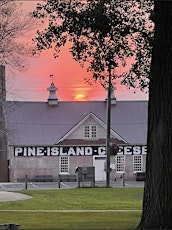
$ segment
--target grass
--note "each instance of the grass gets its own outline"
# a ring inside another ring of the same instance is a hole
[[[143,192],[143,188],[77,188],[73,189],[49,190],[26,190],[21,192],[23,193],[32,196],[32,199],[19,201],[5,202],[0,203],[0,217],[1,215],[0,223],[16,223],[21,225],[21,229],[135,229],[140,219],[141,211],[131,211],[134,210],[141,210]],[[119,211],[114,212],[114,210],[128,210],[127,212]],[[84,212],[78,211],[76,210],[84,210]],[[102,210],[102,212],[98,212],[97,210]]]

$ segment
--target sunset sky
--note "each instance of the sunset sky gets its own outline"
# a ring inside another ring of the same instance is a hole
[[[51,80],[50,75],[53,74],[54,76],[54,83],[58,89],[57,94],[58,99],[62,101],[83,100],[105,100],[107,92],[97,82],[91,86],[85,82],[84,78],[88,77],[88,74],[86,70],[81,68],[78,63],[73,60],[71,55],[68,50],[68,47],[66,47],[61,51],[59,59],[54,59],[52,50],[43,51],[38,58],[31,58],[29,61],[30,63],[27,69],[27,71],[23,72],[7,73],[9,76],[7,82],[7,99],[17,100],[36,101],[46,101],[48,97],[48,93],[47,88],[51,85]],[[115,95],[118,100],[148,100],[148,95],[139,91],[134,94],[134,90],[127,90],[125,86],[121,86],[117,81]],[[26,0],[21,2],[23,2],[23,6],[24,12],[28,12],[34,10],[36,6],[37,1],[31,0]]]

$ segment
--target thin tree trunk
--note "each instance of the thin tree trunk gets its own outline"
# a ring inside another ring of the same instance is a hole
[[[162,1],[155,1],[154,17],[155,23],[155,30],[154,43],[150,79],[149,99],[148,118],[148,150],[146,166],[146,177],[144,193],[142,217],[138,229],[172,229],[172,1]]]

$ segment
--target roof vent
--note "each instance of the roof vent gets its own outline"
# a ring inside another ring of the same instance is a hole
[[[111,105],[116,105],[116,96],[115,98],[114,90],[117,88],[112,85],[111,88]],[[108,95],[105,100],[106,102],[107,100]],[[108,93],[108,88],[106,89],[107,91]]]
[[[56,95],[56,90],[57,92],[58,88],[56,88],[53,82],[52,82],[49,88],[46,89],[50,92],[49,93],[48,104],[51,105],[57,105],[58,103],[58,99]]]

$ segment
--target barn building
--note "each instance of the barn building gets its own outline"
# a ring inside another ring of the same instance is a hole
[[[7,181],[16,182],[24,180],[26,174],[30,180],[34,180],[35,176],[40,175],[52,175],[53,181],[57,181],[59,174],[74,175],[77,167],[95,167],[95,180],[98,181],[106,180],[105,165],[106,167],[106,128],[107,106],[106,99],[103,101],[84,101],[80,102],[72,101],[59,101],[56,94],[57,89],[53,83],[47,88],[49,96],[46,102],[16,101],[6,101],[5,94],[5,66],[0,66],[1,102],[1,129],[6,131],[1,133],[0,170],[0,181]],[[116,156],[111,155],[110,160],[111,171],[110,176],[112,180],[119,177],[125,173],[126,180],[136,180],[136,172],[144,172],[147,150],[146,146],[147,130],[147,117],[148,101],[117,101],[112,91],[111,120],[111,141],[120,147]]]

